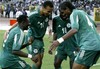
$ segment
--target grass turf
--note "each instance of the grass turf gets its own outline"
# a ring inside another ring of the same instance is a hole
[[[45,48],[44,46],[45,49],[43,61],[42,68],[40,69],[54,69],[53,63],[54,61],[53,62],[54,58],[54,53],[53,55],[49,55],[48,52],[48,51],[50,44],[51,39],[52,41],[52,37],[50,38],[48,38],[48,35],[45,35],[44,40]],[[62,65],[62,69],[69,69],[69,59],[66,60],[68,61],[63,61]],[[1,51],[3,39],[3,35],[5,31],[1,31],[0,29],[0,49]],[[90,69],[100,69],[100,58],[97,63],[97,65],[91,67]],[[28,58],[21,58],[24,60],[29,64],[32,65],[32,61]],[[27,52],[25,48],[23,51]],[[1,56],[0,55],[0,57],[1,57]],[[0,69],[1,69],[1,68],[0,67]]]

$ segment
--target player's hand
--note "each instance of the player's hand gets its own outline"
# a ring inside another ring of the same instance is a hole
[[[51,54],[52,54],[52,50],[53,52],[59,44],[59,42],[57,41],[53,41],[53,42],[49,49],[48,53]]]
[[[31,44],[32,44],[34,40],[32,36],[31,36],[28,41],[30,45]]]
[[[48,53],[52,55],[53,54],[52,50],[49,50]]]
[[[6,39],[9,32],[9,30],[7,30],[4,34],[3,39],[5,40]]]

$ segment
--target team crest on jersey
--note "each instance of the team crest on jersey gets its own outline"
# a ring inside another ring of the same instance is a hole
[[[61,27],[61,25],[58,25],[58,27]]]
[[[38,53],[38,49],[34,49],[33,51],[34,53]]]
[[[69,24],[68,22],[67,27],[70,28],[71,26],[70,22]]]
[[[46,17],[45,22],[48,22],[49,19],[47,18]]]
[[[37,23],[40,24],[40,22]]]

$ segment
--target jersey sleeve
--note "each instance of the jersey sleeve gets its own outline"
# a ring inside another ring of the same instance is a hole
[[[14,38],[13,49],[11,50],[20,50],[21,47],[23,42],[24,36],[19,34],[15,34]]]
[[[73,29],[77,29],[78,31],[79,27],[79,18],[78,14],[74,13],[72,13],[70,17],[71,27]]]
[[[56,20],[57,19],[53,18],[53,23],[52,30],[55,34],[56,32]]]

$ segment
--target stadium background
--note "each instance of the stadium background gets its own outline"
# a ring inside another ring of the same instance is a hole
[[[25,8],[31,3],[29,3],[31,0],[0,0],[0,51],[2,49],[3,35],[5,31],[6,30],[11,27],[10,24],[10,20],[17,18],[13,15],[13,11],[11,9],[10,13],[10,17],[5,17],[5,14],[6,10],[4,10],[4,8],[7,9],[5,8],[7,4],[11,4],[10,5],[14,2],[16,5],[18,1],[19,6],[23,6],[22,7],[24,6]],[[76,6],[77,8],[85,10],[91,17],[92,18],[95,20],[97,20],[96,23],[97,23],[97,30],[100,34],[100,25],[98,19],[100,19],[100,13],[99,11],[99,13],[96,13],[96,11],[97,10],[93,11],[95,6],[95,8],[100,8],[100,0],[69,0],[69,1],[73,2]],[[44,38],[45,44],[45,53],[43,61],[42,69],[54,69],[53,65],[54,55],[53,53],[53,55],[49,55],[48,53],[48,49],[51,43],[50,42],[52,39],[52,35],[49,39],[49,36],[46,34]],[[61,69],[69,69],[69,63],[68,65],[69,59],[66,60],[68,61],[64,61],[62,65],[63,68]],[[98,63],[92,67],[90,68],[93,69],[100,69],[100,58],[98,62]],[[32,0],[32,2],[31,4],[37,6],[37,2],[35,1],[39,1],[39,5],[41,5],[41,2],[45,1],[43,0]],[[64,0],[51,0],[55,2],[55,8],[57,9],[57,6],[60,5],[58,4]],[[31,65],[32,65],[32,61],[30,59],[26,58],[27,59],[23,59],[30,64]],[[58,16],[59,12],[57,12],[57,10],[54,10],[54,13],[53,15],[54,17],[56,12]],[[1,7],[2,5],[3,9],[3,16],[1,12],[1,10],[2,12]],[[25,3],[25,5],[20,5],[20,2]],[[94,5],[93,8],[88,7],[91,5],[91,4]],[[80,6],[81,2],[83,5],[83,6]],[[86,9],[85,6],[83,9],[84,4],[86,7],[87,5]],[[99,14],[99,16],[95,16],[98,14]],[[25,48],[24,50],[26,52],[27,52]],[[95,15],[94,16],[95,13],[97,14]],[[82,2],[84,1],[84,3]],[[18,6],[17,4],[16,6]],[[92,3],[93,2],[95,3]],[[88,5],[89,3],[89,6]],[[88,9],[90,10],[87,10]]]

